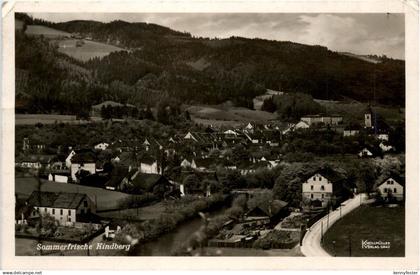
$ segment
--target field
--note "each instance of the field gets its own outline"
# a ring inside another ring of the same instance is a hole
[[[88,121],[84,121],[78,120],[77,121],[76,116],[70,115],[60,115],[38,114],[16,114],[15,117],[15,124],[18,125],[34,125],[38,123],[47,124],[62,123],[81,124],[88,123]],[[92,116],[91,121],[100,121],[101,119],[102,118],[93,117]]]
[[[244,108],[238,107],[227,106],[217,105],[193,105],[186,108],[195,122],[210,125],[210,124],[220,126],[224,125],[229,126],[236,126],[243,123],[265,121],[272,120],[276,120],[276,115],[268,112],[252,110]]]
[[[332,226],[327,232],[324,237],[323,247],[332,255],[341,256],[350,256],[351,249],[351,256],[362,257],[370,256],[373,257],[403,257],[405,254],[405,212],[404,207],[399,206],[394,208],[386,207],[362,206],[347,215]],[[370,249],[362,248],[362,240],[375,241],[390,242],[390,248],[378,249]],[[336,242],[334,246],[333,241]]]
[[[42,35],[47,38],[67,37],[70,37],[71,35],[70,33],[58,30],[44,26],[38,25],[28,25],[26,31],[24,32],[28,35]]]
[[[87,40],[83,40],[84,43],[79,47],[76,46],[77,39],[66,39],[57,41],[59,46],[58,51],[68,55],[74,58],[82,61],[86,61],[92,58],[97,57],[101,58],[111,53],[112,52],[125,50],[115,46],[93,41]]]
[[[99,42],[88,40],[71,38],[71,33],[66,32],[58,30],[44,26],[38,25],[28,25],[25,33],[28,35],[34,35],[32,36],[42,35],[47,38],[52,39],[51,42],[58,44],[58,51],[68,55],[74,58],[82,61],[86,61],[92,58],[97,57],[101,58],[111,53],[111,52],[120,51],[124,50],[124,49],[111,45]],[[78,47],[75,45],[78,41],[82,44]],[[16,29],[20,27],[21,23],[17,23]]]
[[[97,205],[97,209],[100,210],[117,209],[119,200],[131,196],[128,194],[93,187],[67,183],[60,183],[56,182],[42,181],[40,189],[41,191],[62,192],[85,193],[94,201],[96,196]],[[15,192],[19,198],[25,198],[29,197],[32,192],[38,189],[38,180],[33,177],[27,177],[23,178],[15,178]]]

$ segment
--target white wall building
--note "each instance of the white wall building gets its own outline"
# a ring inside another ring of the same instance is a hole
[[[305,181],[302,185],[302,197],[313,201],[318,200],[322,202],[322,207],[326,207],[328,203],[331,199],[333,194],[333,186],[332,182],[325,177],[318,173],[316,173]]]
[[[403,200],[404,198],[404,189],[403,185],[399,183],[391,177],[386,179],[383,183],[379,185],[377,189],[378,189],[381,195],[384,199],[386,199],[390,196],[395,198],[399,201]]]

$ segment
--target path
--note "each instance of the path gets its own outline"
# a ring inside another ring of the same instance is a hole
[[[321,245],[321,236],[337,221],[342,217],[355,209],[361,205],[361,203],[365,201],[367,197],[366,194],[360,194],[351,199],[345,201],[342,206],[322,218],[310,227],[306,233],[302,242],[301,250],[302,254],[308,257],[329,257],[332,256],[324,250]]]

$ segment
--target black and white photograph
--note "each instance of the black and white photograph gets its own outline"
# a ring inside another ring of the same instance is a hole
[[[14,17],[15,80],[14,137],[14,256],[135,256],[368,257],[406,257],[406,181],[406,125],[406,36],[405,13],[89,13],[68,13],[64,12],[15,12]]]

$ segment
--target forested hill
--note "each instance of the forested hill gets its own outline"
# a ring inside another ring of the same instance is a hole
[[[19,19],[29,24],[43,25],[121,47],[127,51],[114,52],[101,59],[95,58],[85,62],[66,60],[67,63],[77,64],[77,70],[89,72],[89,76],[79,81],[72,77],[70,86],[82,87],[83,93],[78,92],[87,106],[108,99],[119,100],[139,105],[152,105],[162,98],[169,97],[188,103],[220,103],[231,99],[236,105],[251,106],[251,99],[269,89],[280,90],[292,93],[298,92],[309,94],[318,99],[352,99],[365,102],[375,102],[380,104],[404,106],[405,98],[405,61],[383,58],[376,64],[331,51],[325,47],[304,45],[296,43],[234,37],[227,39],[211,39],[194,37],[187,33],[152,24],[117,21],[106,23],[91,21],[73,21],[62,23],[54,23],[36,20],[21,15]],[[30,39],[21,33],[16,40],[17,69],[24,69],[25,74],[34,75],[40,65],[31,61],[30,65],[20,62],[20,51],[26,53],[25,63],[30,59],[31,52],[24,49],[31,46],[21,44]],[[47,55],[43,46],[32,50],[38,59],[42,56],[55,62],[64,58],[55,50]],[[59,101],[65,100],[66,91],[56,91],[63,81],[68,84],[66,73],[61,73],[59,82],[49,93],[60,93]],[[22,91],[29,96],[34,93],[33,89]],[[37,81],[43,81],[43,76],[37,73]],[[50,89],[41,84],[43,89]]]

